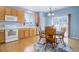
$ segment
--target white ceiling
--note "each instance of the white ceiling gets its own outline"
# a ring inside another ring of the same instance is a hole
[[[20,6],[20,8],[21,8],[34,11],[37,12],[48,12],[50,7],[52,8],[52,11],[61,9],[69,7],[70,6]]]

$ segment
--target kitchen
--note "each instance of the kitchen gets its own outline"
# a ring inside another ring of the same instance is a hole
[[[33,50],[38,52],[38,48],[40,53],[40,51],[45,51],[44,49],[44,45],[41,45],[45,43],[46,45],[46,32],[45,34],[46,27],[53,28],[54,30],[54,27],[56,32],[55,34],[56,36],[57,40],[57,41],[55,42],[60,43],[63,45],[61,46],[62,45],[58,46],[61,47],[64,45],[65,48],[70,50],[64,50],[66,51],[70,51],[68,52],[72,51],[71,47],[71,45],[74,49],[73,51],[79,51],[77,47],[78,47],[77,45],[76,49],[75,46],[76,45],[78,44],[76,44],[71,43],[76,41],[77,42],[79,41],[75,40],[77,39],[72,37],[78,37],[78,31],[77,27],[75,28],[73,27],[75,27],[75,23],[73,22],[78,22],[78,17],[77,13],[78,14],[79,7],[75,7],[71,6],[73,7],[64,6],[66,7],[62,6],[55,6],[57,7],[51,6],[53,7],[45,6],[47,7],[43,6],[44,7],[38,6],[40,7],[34,6],[36,7],[30,6],[21,6],[23,7],[19,6],[0,6],[0,51],[23,51],[21,52],[31,51]],[[57,10],[53,11],[54,7]],[[47,46],[47,51],[49,51],[48,47]],[[76,29],[77,30],[72,30],[75,29]],[[57,36],[61,36],[59,37],[57,37]],[[73,20],[76,19],[77,19],[77,20]],[[78,24],[79,24],[79,23],[76,23]],[[52,31],[51,29],[50,31]],[[44,38],[41,38],[42,37]],[[42,44],[39,44],[40,43]],[[40,48],[41,47],[43,48]]]
[[[0,6],[0,37],[1,35],[0,40],[0,45],[2,43],[6,43],[18,40],[30,37],[35,36],[36,36],[36,28],[35,21],[39,19],[38,14],[31,11],[26,11],[21,8],[10,7],[4,6]],[[32,19],[32,21],[27,21],[29,20]],[[32,16],[33,17],[30,16],[31,14]],[[27,20],[25,19],[29,19]]]

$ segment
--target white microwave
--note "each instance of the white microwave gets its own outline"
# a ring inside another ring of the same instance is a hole
[[[17,21],[17,16],[13,16],[5,15],[5,21]]]

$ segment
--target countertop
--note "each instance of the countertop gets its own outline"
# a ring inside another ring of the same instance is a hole
[[[36,28],[36,26],[23,26],[19,27],[10,27],[12,28],[8,27],[0,27],[0,30],[5,30],[12,29],[16,29],[27,28]]]

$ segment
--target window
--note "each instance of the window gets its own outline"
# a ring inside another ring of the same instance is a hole
[[[34,26],[35,25],[35,21],[34,14],[26,13],[25,14],[25,25]]]

